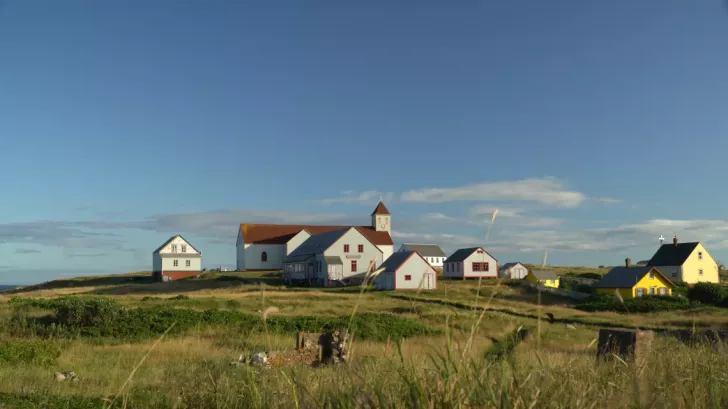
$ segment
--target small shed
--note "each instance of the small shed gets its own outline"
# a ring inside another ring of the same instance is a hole
[[[437,273],[429,263],[416,251],[409,251],[405,252],[395,252],[378,268],[383,270],[374,280],[376,288],[382,290],[433,290],[437,288]]]
[[[525,279],[536,284],[540,284],[546,287],[558,288],[560,283],[560,278],[554,271],[548,270],[534,270],[529,272]]]
[[[519,262],[511,262],[503,265],[499,270],[499,277],[505,279],[521,279],[525,278],[528,273],[528,270],[526,266]]]

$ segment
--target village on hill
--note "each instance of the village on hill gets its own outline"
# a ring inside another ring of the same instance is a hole
[[[672,296],[677,285],[693,285],[699,283],[720,284],[720,266],[700,242],[680,243],[677,234],[669,244],[661,242],[651,259],[634,265],[628,257],[624,265],[613,267],[602,276],[560,275],[544,266],[534,266],[515,261],[502,263],[484,247],[460,248],[448,255],[435,243],[404,243],[395,251],[391,235],[392,215],[381,200],[372,212],[370,225],[348,226],[263,224],[240,223],[236,244],[237,271],[280,271],[283,283],[293,286],[322,287],[342,287],[367,283],[379,290],[437,290],[439,279],[494,279],[521,280],[525,285],[567,297],[584,298],[585,294],[602,295],[618,294],[622,299],[649,296]],[[153,252],[153,277],[161,282],[202,276],[202,252],[180,235],[174,235]]]

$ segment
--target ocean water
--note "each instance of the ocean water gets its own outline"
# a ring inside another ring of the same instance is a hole
[[[0,285],[0,291],[8,290],[14,288],[18,286],[16,285]]]

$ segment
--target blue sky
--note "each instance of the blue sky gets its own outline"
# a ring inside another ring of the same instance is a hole
[[[171,235],[181,233],[203,251],[204,266],[235,265],[235,231],[240,222],[364,223],[381,195],[393,213],[394,241],[437,242],[447,249],[485,243],[485,222],[493,208],[501,209],[486,244],[500,261],[540,261],[546,250],[552,264],[595,265],[650,258],[660,234],[704,242],[717,259],[728,257],[727,193],[723,192],[728,125],[728,12],[725,1],[296,1],[23,1],[1,0],[0,15],[0,283],[31,283],[62,276],[150,269],[152,251]]]

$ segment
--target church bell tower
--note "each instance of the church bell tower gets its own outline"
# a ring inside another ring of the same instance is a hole
[[[387,231],[391,236],[391,214],[381,200],[380,200],[378,204],[374,210],[371,215],[371,219],[372,227],[377,231]]]

